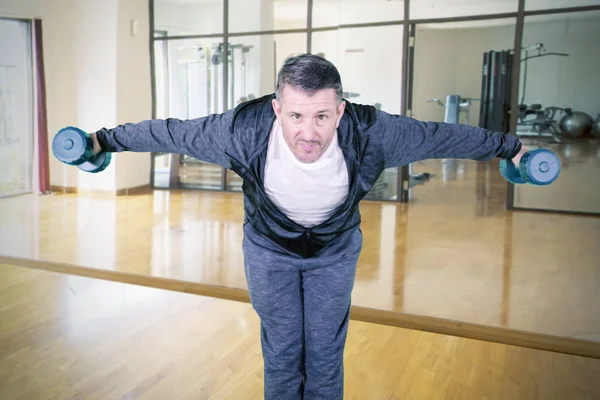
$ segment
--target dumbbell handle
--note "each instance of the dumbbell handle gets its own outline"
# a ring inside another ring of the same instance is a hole
[[[96,155],[102,152],[102,148],[97,138],[97,136],[95,132],[89,134],[92,141],[92,146],[93,144],[92,150],[94,155]]]

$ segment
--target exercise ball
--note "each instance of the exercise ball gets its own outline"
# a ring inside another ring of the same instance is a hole
[[[572,111],[569,109],[566,110],[566,115],[561,119],[559,124],[560,128],[563,133],[572,137],[582,137],[589,136],[592,130],[594,122],[591,116],[583,112],[576,111]]]
[[[592,135],[596,136],[600,136],[600,115],[599,113],[595,121],[594,122],[592,130]]]

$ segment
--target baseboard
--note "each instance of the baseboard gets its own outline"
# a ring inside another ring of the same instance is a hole
[[[66,193],[73,194],[78,192],[78,188],[74,187],[62,186],[52,185],[51,188],[51,192],[54,193]]]
[[[102,198],[113,198],[123,196],[138,195],[152,193],[151,185],[147,184],[130,188],[123,188],[116,191],[108,190],[86,189],[82,189],[75,187],[51,186],[51,190],[53,193],[66,194],[76,194],[83,197]]]
[[[119,189],[116,194],[117,196],[132,195],[136,195],[147,194],[152,192],[152,187],[148,184],[145,185],[137,186],[136,187]]]

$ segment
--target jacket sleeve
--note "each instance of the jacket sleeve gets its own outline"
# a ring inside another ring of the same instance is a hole
[[[137,123],[126,123],[110,129],[103,128],[96,132],[99,143],[104,151],[113,152],[162,152],[184,154],[206,162],[217,164],[230,169],[230,163],[225,153],[231,139],[230,129],[233,109],[221,114],[215,114],[200,118],[187,120],[182,120],[173,118],[148,120]]]
[[[381,135],[386,168],[401,166],[420,160],[442,158],[470,159],[481,161],[486,161],[497,157],[506,159],[514,157],[521,149],[522,145],[516,136],[500,132],[494,132],[481,128],[460,124],[451,124],[439,122],[424,122],[408,117],[390,114],[378,110],[378,122]]]

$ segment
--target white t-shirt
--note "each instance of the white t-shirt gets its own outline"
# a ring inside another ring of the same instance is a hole
[[[275,120],[269,140],[267,159],[265,169],[265,189],[267,194],[274,203],[287,217],[306,228],[310,228],[328,219],[335,209],[345,201],[348,193],[348,176],[347,169],[343,154],[338,144],[337,131],[332,141],[320,159],[313,163],[303,163],[296,158],[285,141],[281,125]]]

